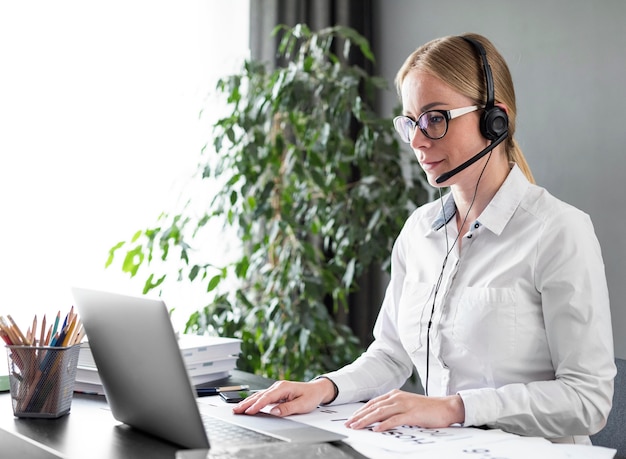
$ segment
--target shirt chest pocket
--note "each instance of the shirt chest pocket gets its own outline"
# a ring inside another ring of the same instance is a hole
[[[453,322],[453,343],[468,352],[488,361],[497,361],[509,358],[514,354],[516,343],[516,311],[515,290],[511,288],[466,288],[460,297],[456,307]]]
[[[425,344],[426,334],[432,303],[432,294],[434,286],[431,284],[405,280],[399,305],[397,323],[400,339],[405,349],[409,354],[413,354],[417,351]]]

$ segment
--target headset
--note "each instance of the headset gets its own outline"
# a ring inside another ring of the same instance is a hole
[[[466,36],[462,36],[463,39],[474,47],[480,56],[484,72],[486,82],[487,98],[485,108],[480,121],[480,130],[482,135],[489,140],[493,141],[497,139],[508,131],[508,117],[505,111],[494,105],[495,101],[493,76],[488,61],[485,50],[481,43],[475,39]]]
[[[485,78],[487,95],[487,100],[479,123],[481,135],[492,142],[487,147],[456,168],[444,173],[436,179],[436,183],[442,183],[471,165],[491,151],[507,137],[508,133],[508,117],[505,111],[495,105],[494,84],[493,77],[485,50],[481,43],[475,39],[465,36],[461,36],[465,41],[472,45],[479,55],[481,60]]]

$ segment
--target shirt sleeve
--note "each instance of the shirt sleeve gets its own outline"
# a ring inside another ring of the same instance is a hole
[[[499,388],[484,388],[460,391],[465,407],[465,425],[485,425],[516,433],[552,438],[594,434],[605,425],[612,404],[613,382],[616,371],[614,359],[609,299],[601,251],[589,217],[576,209],[569,208],[551,220],[552,224],[545,225],[538,248],[535,285],[541,296],[546,335],[555,374],[555,380],[506,385]]]

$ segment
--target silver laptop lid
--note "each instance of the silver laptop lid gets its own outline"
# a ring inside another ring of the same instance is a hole
[[[141,430],[189,448],[209,448],[209,443],[200,415],[195,397],[164,301],[74,287],[72,293],[88,339],[110,408],[115,419]]]

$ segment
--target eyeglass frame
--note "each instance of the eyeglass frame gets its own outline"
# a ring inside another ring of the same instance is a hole
[[[445,110],[435,109],[426,111],[420,114],[416,121],[405,115],[401,115],[394,117],[393,122],[394,126],[402,141],[410,144],[417,128],[428,138],[432,140],[438,140],[444,137],[447,133],[450,121],[461,116],[484,108],[484,106],[474,105],[450,110]],[[420,127],[420,120],[423,116],[434,112],[443,115],[446,124],[445,129],[442,135],[438,137],[432,137],[425,130]],[[398,120],[409,120],[411,128],[411,133],[409,139],[405,139],[402,132],[398,128],[396,124]]]

